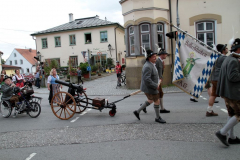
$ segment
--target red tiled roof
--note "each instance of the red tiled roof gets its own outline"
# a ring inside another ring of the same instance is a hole
[[[2,64],[2,69],[20,69],[21,67],[9,65]]]
[[[15,48],[27,61],[33,65],[34,65],[38,62],[36,61],[38,60],[34,59],[34,56],[36,56],[36,50],[31,49],[21,49]],[[31,52],[29,51],[31,50]]]

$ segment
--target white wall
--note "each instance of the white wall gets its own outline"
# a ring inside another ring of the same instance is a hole
[[[20,72],[22,74],[26,74],[27,72],[27,68],[29,68],[29,73],[34,73],[36,70],[36,68],[34,72],[34,70],[32,70],[32,64],[27,61],[18,51],[14,49],[10,55],[7,59],[5,64],[7,65],[11,65],[10,62],[11,60],[12,62],[12,66],[17,66],[22,68],[23,69],[23,73],[22,73],[21,69]],[[20,63],[20,60],[23,60],[23,64]],[[15,65],[15,60],[17,60],[17,65]],[[16,53],[16,57],[14,57],[14,53]]]
[[[111,51],[112,57],[110,56],[110,52],[108,50],[108,45],[111,44],[112,48],[116,50],[115,43],[115,39],[114,28],[117,26],[108,26],[106,27],[102,27],[86,29],[73,31],[64,32],[60,32],[52,34],[40,35],[36,36],[37,48],[37,52],[38,50],[41,54],[42,58],[41,58],[43,63],[46,59],[56,58],[60,58],[60,65],[63,66],[69,66],[67,65],[69,58],[69,56],[78,56],[78,64],[80,64],[80,62],[84,62],[84,60],[81,52],[83,51],[87,51],[88,49],[93,52],[91,53],[96,56],[98,51],[102,52],[102,54],[107,54],[107,58],[112,58],[112,59],[116,60],[116,51],[114,50]],[[107,31],[108,37],[108,42],[100,42],[100,31]],[[85,34],[83,33],[91,33],[92,43],[90,44],[85,44]],[[69,35],[73,35],[71,34],[75,34],[76,41],[76,45],[70,46],[69,41]],[[54,37],[55,37],[60,35],[61,39],[61,47],[55,47],[55,41]],[[43,38],[47,38],[48,48],[42,48],[42,43],[41,39]],[[123,32],[120,35],[123,42],[121,43],[124,43],[124,31],[122,30],[117,32]],[[120,44],[120,45],[122,52],[126,49],[122,49],[122,44]]]

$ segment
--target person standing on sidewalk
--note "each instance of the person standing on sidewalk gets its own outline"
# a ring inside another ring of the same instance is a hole
[[[219,76],[219,74],[221,67],[221,66],[223,62],[227,56],[226,55],[228,52],[227,44],[223,45],[224,44],[219,44],[215,47],[217,47],[217,50],[223,55],[220,55],[216,62],[214,69],[212,73],[212,80],[211,78],[212,82],[211,81],[212,85],[212,90],[211,95],[209,99],[209,103],[206,114],[207,117],[214,116],[218,116],[218,114],[213,112],[213,105],[215,101],[216,97],[219,97],[216,93]]]
[[[41,72],[37,71],[35,76],[36,80],[36,85],[37,89],[40,89],[40,73]]]
[[[79,81],[81,81],[83,85],[83,83],[82,78],[81,80],[82,74],[82,72],[80,67],[79,66],[77,71],[78,79],[78,84],[79,86]]]
[[[117,86],[121,86],[121,78],[122,68],[120,64],[119,65],[119,61],[116,61],[116,67],[115,67],[118,81],[117,82]]]
[[[56,93],[60,92],[60,86],[62,89],[62,85],[59,84],[55,82],[56,79],[59,80],[59,75],[58,77],[57,72],[55,68],[54,68],[50,71],[50,75],[48,77],[47,84],[49,92],[50,90],[48,101],[49,99],[49,103],[51,106],[51,102],[53,97]],[[55,98],[54,103],[58,102],[58,100],[59,99]]]
[[[167,122],[160,117],[159,108],[159,103],[160,105],[159,98],[159,90],[158,92],[159,86],[159,82],[158,73],[157,69],[155,65],[156,59],[156,53],[152,53],[154,52],[150,50],[147,50],[147,58],[142,70],[141,89],[145,94],[148,100],[144,102],[138,110],[136,110],[133,112],[136,117],[140,120],[139,113],[140,115],[141,110],[145,109],[148,106],[152,103],[154,102],[154,107],[156,115],[155,122],[161,123],[165,123]]]
[[[216,135],[219,139],[224,145],[229,146],[229,144],[240,144],[240,139],[234,135],[234,126],[237,125],[240,120],[240,65],[239,61],[240,55],[240,38],[236,38],[231,48],[231,50],[232,54],[225,58],[224,62],[222,64],[220,72],[219,77],[217,88],[217,95],[221,96],[225,101],[226,106],[228,111],[228,116],[229,114],[228,120],[224,127],[217,132],[216,131]],[[227,132],[229,137],[227,138]]]

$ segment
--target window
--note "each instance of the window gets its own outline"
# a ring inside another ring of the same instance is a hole
[[[14,57],[16,57],[16,53],[14,53]]]
[[[12,65],[12,61],[10,61],[10,65]]]
[[[148,24],[142,24],[141,26],[140,24],[141,32],[141,46],[145,47],[146,51],[147,50],[151,49],[150,38],[150,25]],[[142,52],[143,54],[143,50],[142,48]]]
[[[27,73],[29,73],[29,68],[26,68]]]
[[[101,31],[100,34],[100,38],[101,40],[99,41],[103,42],[107,42],[108,40],[107,35],[107,31]]]
[[[23,60],[21,58],[20,63],[21,64],[23,64]]]
[[[91,34],[92,33],[85,33],[85,44],[87,44],[92,43]]]
[[[107,60],[106,55],[107,54],[103,54],[102,53],[101,58],[97,55],[93,55],[94,65],[100,64],[101,62],[101,66],[105,66],[107,62],[106,58]]]
[[[55,47],[61,47],[61,37],[55,37]]]
[[[70,45],[76,45],[76,42],[75,35],[69,35]]]
[[[78,66],[78,57],[76,56],[70,56],[69,59],[69,61],[71,65],[73,68],[77,68]]]
[[[129,45],[130,51],[131,56],[133,54],[135,54],[135,47],[134,43],[135,45],[134,40],[134,27],[132,26],[130,27],[129,28],[129,43],[130,47]]]
[[[157,26],[157,36],[158,44],[159,48],[165,49],[163,48],[165,48],[164,41],[164,25],[160,23],[158,23]]]
[[[47,39],[48,38],[43,38],[42,41],[42,48],[48,48]]]
[[[15,65],[17,65],[17,60],[15,60]]]
[[[197,38],[198,39],[210,46],[213,47],[212,43],[213,45],[215,42],[215,35],[214,22],[212,21],[206,21],[204,22],[200,22],[196,23],[196,28],[197,34],[196,32]]]

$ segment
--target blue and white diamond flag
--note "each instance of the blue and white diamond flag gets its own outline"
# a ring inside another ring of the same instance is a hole
[[[195,97],[195,98],[199,98],[211,74],[216,61],[219,56],[215,51],[211,50],[210,50],[206,47],[200,44],[195,40],[179,31],[178,32],[178,41],[176,41],[175,61],[174,66],[173,80],[173,84],[180,88],[181,89],[185,92]]]

